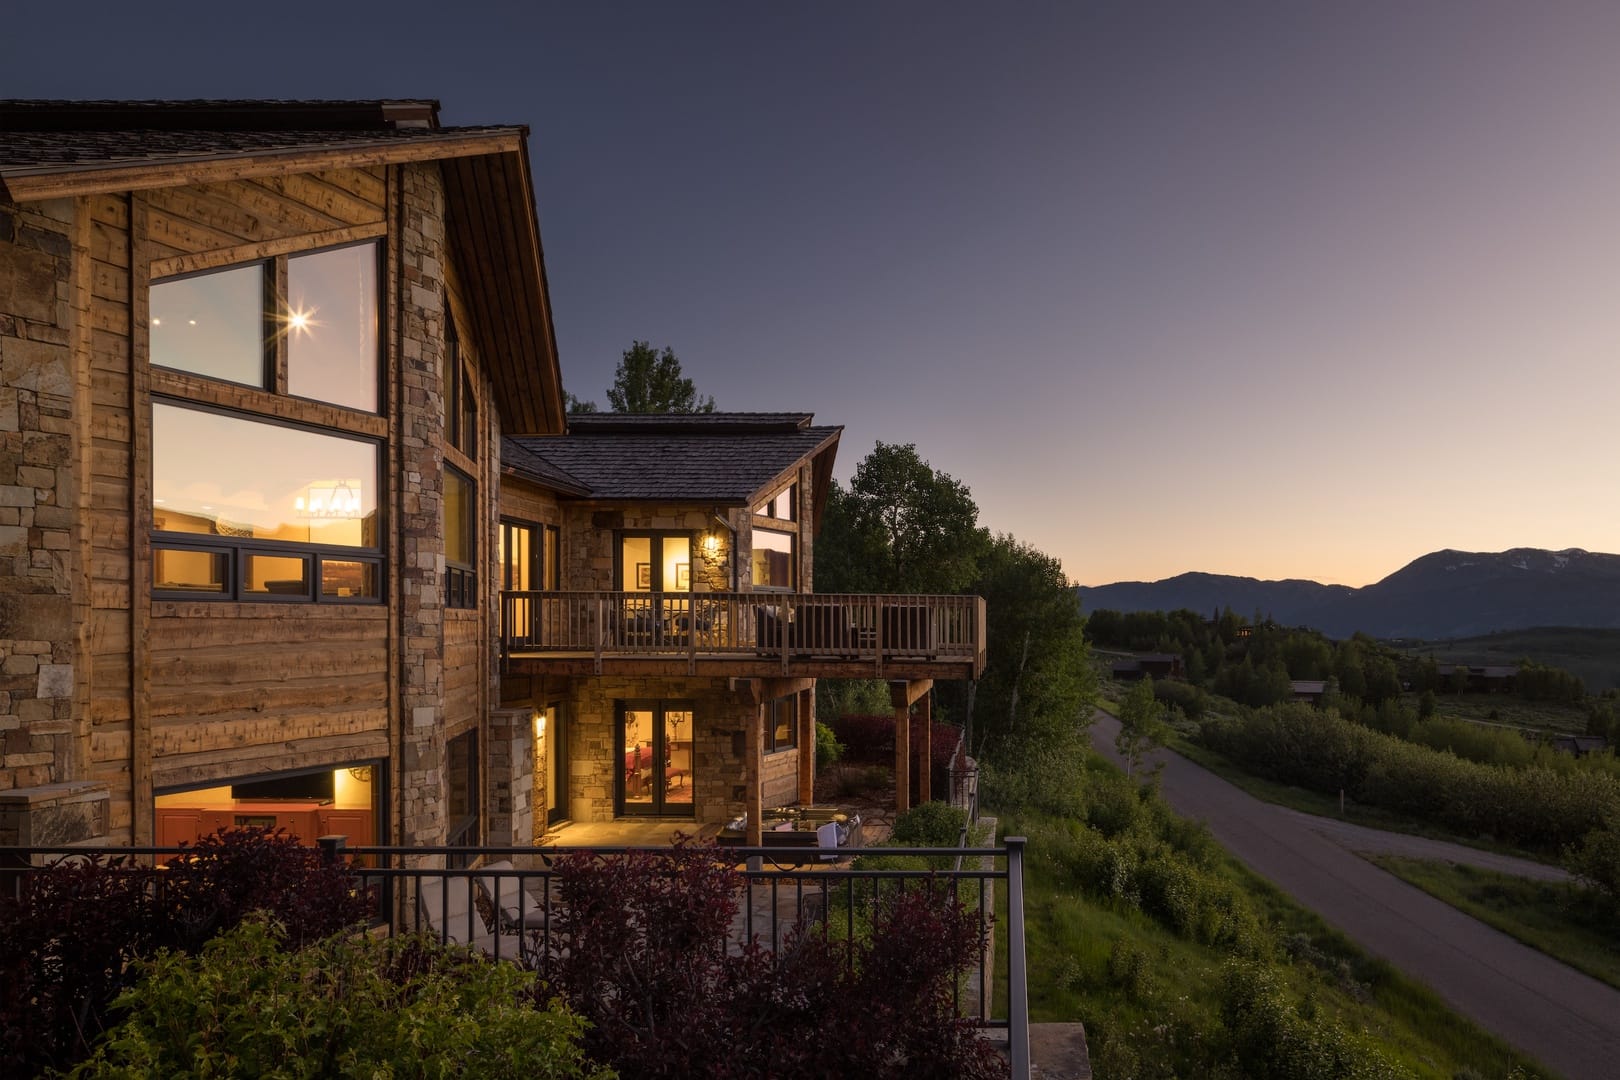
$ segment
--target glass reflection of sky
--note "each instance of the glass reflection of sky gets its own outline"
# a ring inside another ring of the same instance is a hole
[[[285,319],[288,348],[288,390],[291,394],[373,412],[378,410],[378,372],[377,245],[364,244],[289,258],[288,263],[288,301]]]
[[[264,304],[264,264],[253,265],[155,284],[150,288],[150,355],[152,364],[263,388],[265,381]]]
[[[153,406],[154,514],[171,522],[164,527],[181,531],[213,531],[225,535],[350,546],[375,546],[377,447],[372,443],[155,402]],[[308,510],[311,489],[327,491],[346,486],[357,505],[343,517],[326,519],[314,518]]]

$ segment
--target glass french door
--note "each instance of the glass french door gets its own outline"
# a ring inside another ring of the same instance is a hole
[[[686,630],[690,611],[691,573],[691,537],[686,534],[625,534],[620,539],[619,589],[625,593],[621,642],[626,645],[661,645],[679,643]]]
[[[692,741],[695,721],[690,704],[677,702],[623,702],[618,709],[616,759],[620,763],[616,785],[620,814],[689,817],[693,814]]]
[[[528,592],[539,588],[540,548],[538,526],[502,519],[500,531],[499,563],[501,576],[500,589],[504,592]],[[526,597],[503,598],[502,606],[504,623],[503,630],[510,643],[519,646],[535,643],[539,636],[535,601]]]

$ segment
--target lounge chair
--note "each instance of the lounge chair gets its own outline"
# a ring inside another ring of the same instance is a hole
[[[474,947],[495,958],[519,961],[525,960],[525,942],[523,933],[503,928],[498,932],[490,931],[479,914],[473,898],[474,881],[467,877],[439,877],[425,876],[419,879],[418,892],[419,907],[425,928],[445,942]]]
[[[547,913],[541,901],[526,892],[511,860],[500,860],[486,865],[476,880],[494,904],[504,931],[515,932],[544,930],[548,923]]]

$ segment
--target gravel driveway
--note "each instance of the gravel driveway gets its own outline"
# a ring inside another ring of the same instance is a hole
[[[1237,858],[1373,953],[1435,990],[1459,1012],[1571,1080],[1598,1080],[1620,1077],[1620,992],[1521,944],[1407,884],[1355,854],[1366,849],[1444,858],[1541,877],[1552,868],[1449,844],[1346,825],[1265,803],[1173,752],[1159,750],[1149,761],[1163,762],[1162,791],[1175,811],[1206,823],[1217,840]],[[1118,764],[1113,744],[1119,723],[1101,712],[1091,729],[1093,746]]]

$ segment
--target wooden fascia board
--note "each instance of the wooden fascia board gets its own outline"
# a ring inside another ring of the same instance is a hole
[[[377,165],[390,165],[520,151],[524,141],[518,131],[436,138],[428,137],[384,144],[361,140],[352,145],[215,154],[152,162],[21,168],[0,170],[0,181],[10,199],[19,202],[197,184],[216,183],[291,172]]]
[[[468,273],[468,304],[477,312],[479,325],[468,331],[482,340],[498,389],[504,435],[548,435],[561,433],[565,422],[559,366],[552,329],[526,154],[520,143],[509,151],[446,165],[460,205],[450,211],[461,243],[480,249],[491,262],[490,273]]]
[[[524,196],[522,202],[526,209],[525,222],[531,242],[525,250],[532,255],[532,269],[539,291],[539,312],[543,320],[541,330],[544,346],[543,358],[546,364],[546,376],[554,392],[547,394],[546,400],[548,415],[549,433],[563,433],[566,429],[566,413],[560,368],[560,358],[555,338],[554,325],[544,261],[544,255],[526,140],[522,140],[519,151],[516,155],[519,185]]]

